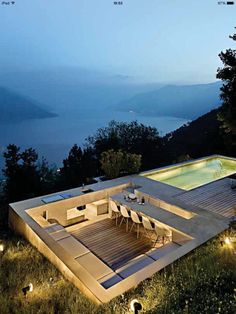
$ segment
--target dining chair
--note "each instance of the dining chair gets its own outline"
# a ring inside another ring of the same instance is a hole
[[[165,236],[167,229],[162,228],[156,224],[155,225],[155,232],[157,237],[156,240],[155,245],[160,238],[161,238],[162,243],[164,246],[165,240]]]
[[[155,228],[152,224],[151,222],[147,217],[143,216],[142,217],[142,223],[145,231],[148,237],[152,240],[153,240],[152,237],[153,233],[155,232]],[[151,232],[151,237],[150,235]]]
[[[167,228],[164,228],[165,232],[165,237],[168,241],[169,240],[170,243],[172,240],[172,230]]]
[[[110,200],[110,207],[113,214],[114,212],[114,214],[116,221],[116,226],[118,222],[118,219],[121,215],[121,213],[116,203],[112,200]]]
[[[131,219],[133,223],[132,224],[130,231],[131,232],[134,226],[136,226],[137,238],[139,237],[140,224],[142,224],[142,220],[141,222],[140,217],[135,211],[131,210]]]
[[[124,220],[125,223],[126,221],[126,233],[128,230],[128,225],[130,217],[129,213],[126,207],[122,205],[120,205],[120,210],[122,217],[121,221],[119,226],[121,226]]]

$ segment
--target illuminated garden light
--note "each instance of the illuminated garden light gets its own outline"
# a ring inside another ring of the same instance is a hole
[[[23,288],[22,287],[22,291],[25,296],[27,295],[27,292],[32,292],[33,290],[33,285],[31,282],[29,285]]]
[[[4,245],[2,244],[0,244],[0,252],[3,252],[4,250]]]
[[[139,311],[142,310],[142,306],[140,302],[136,299],[135,299],[131,301],[130,306],[131,311],[132,311],[136,314],[138,314]]]
[[[226,237],[224,241],[225,241],[225,244],[229,245],[230,244],[230,240],[229,237]]]

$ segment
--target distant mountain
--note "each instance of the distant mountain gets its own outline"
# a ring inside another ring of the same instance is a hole
[[[54,117],[57,115],[50,112],[45,109],[39,105],[34,103],[33,101],[17,93],[5,88],[0,87],[0,123],[13,123],[18,122],[29,119],[41,119]]]
[[[96,110],[102,108],[106,110],[111,107],[122,101],[130,98],[138,93],[151,91],[163,86],[163,84],[153,83],[135,83],[134,78],[124,75],[111,75],[93,70],[88,70],[78,67],[57,67],[53,68],[43,68],[39,70],[24,71],[10,70],[0,71],[0,86],[11,89],[30,98],[36,99],[43,104],[45,109],[53,111],[56,105],[56,112],[61,114],[65,110],[76,110],[81,109],[82,114],[86,111]]]
[[[121,102],[116,106],[119,110],[126,111],[134,111],[144,115],[167,116],[171,116],[188,119],[194,119],[202,115],[211,110],[217,108],[220,104],[219,92],[222,82],[215,82],[215,83],[195,85],[188,85],[182,86],[172,85],[168,85],[151,92],[140,93],[129,99]]]

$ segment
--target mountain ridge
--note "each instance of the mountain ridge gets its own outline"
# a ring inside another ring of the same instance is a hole
[[[56,117],[57,115],[47,110],[41,105],[27,97],[20,94],[7,88],[0,86],[0,122],[4,124],[17,123],[25,120],[34,119],[42,119]]]
[[[212,82],[214,83],[190,85],[179,85],[169,84],[156,90],[150,92],[140,93],[128,99],[117,104],[116,108],[122,111],[133,111],[145,115],[168,116],[173,116],[188,119],[195,119],[209,111],[217,108],[220,104],[220,88],[222,84],[221,82]]]

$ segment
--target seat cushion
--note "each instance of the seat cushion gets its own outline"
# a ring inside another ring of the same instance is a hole
[[[143,255],[137,257],[133,259],[120,268],[116,270],[116,273],[123,278],[125,278],[133,274],[143,268],[154,262],[154,260],[148,256],[147,256],[143,254]]]
[[[151,250],[148,252],[146,254],[155,260],[157,260],[163,256],[170,253],[175,250],[179,247],[181,246],[175,243],[171,242],[159,248],[152,250]]]
[[[74,258],[78,257],[85,254],[89,252],[89,250],[82,244],[72,236],[68,236],[70,237],[67,237],[56,242],[59,244]]]
[[[106,289],[107,289],[121,281],[122,281],[122,278],[114,272],[111,273],[99,279],[98,282]]]
[[[105,276],[113,272],[111,268],[110,268],[92,253],[87,253],[80,257],[76,258],[76,261],[82,266],[97,280],[100,278]]]

